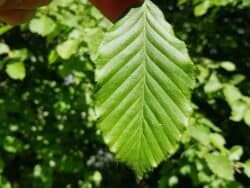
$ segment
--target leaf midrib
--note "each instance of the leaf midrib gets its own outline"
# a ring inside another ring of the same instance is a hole
[[[138,145],[139,151],[137,154],[137,165],[139,168],[140,159],[139,161],[142,150],[141,147],[142,138],[145,137],[144,132],[143,125],[144,127],[144,119],[145,114],[144,113],[145,103],[145,99],[146,81],[147,77],[146,75],[147,71],[146,67],[147,57],[146,52],[147,54],[146,45],[146,32],[147,14],[146,16],[147,8],[147,0],[146,0],[144,4],[143,5],[143,42],[142,40],[143,44],[143,67],[142,65],[143,71],[143,87],[142,94],[141,111],[140,128],[139,134],[140,133],[139,137],[139,141]]]

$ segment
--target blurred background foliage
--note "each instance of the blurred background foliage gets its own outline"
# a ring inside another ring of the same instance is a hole
[[[55,0],[48,6],[40,9],[35,18],[29,23],[19,26],[11,26],[1,23],[0,28],[0,181],[0,188],[64,188],[92,188],[96,187],[111,188],[142,188],[195,187],[216,188],[248,188],[250,184],[250,74],[250,0],[155,0],[155,2],[164,12],[168,21],[172,24],[178,37],[185,41],[197,69],[196,85],[192,98],[195,111],[191,120],[192,125],[185,135],[177,153],[146,176],[144,180],[137,185],[133,173],[125,166],[116,161],[103,142],[100,133],[95,126],[93,105],[95,54],[104,32],[112,25],[102,15],[85,0]]]

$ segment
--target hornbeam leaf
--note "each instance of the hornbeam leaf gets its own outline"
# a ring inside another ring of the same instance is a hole
[[[106,35],[99,49],[97,62],[96,77],[97,84],[96,103],[96,110],[98,117],[98,127],[102,131],[105,142],[110,146],[111,151],[115,153],[117,158],[134,169],[138,180],[142,178],[144,173],[155,167],[163,160],[175,152],[182,135],[189,123],[189,116],[192,110],[190,103],[190,90],[194,83],[193,78],[193,64],[189,57],[185,44],[175,37],[171,25],[166,22],[162,13],[151,1],[146,0],[141,7],[132,9],[127,16],[114,25],[112,29]]]

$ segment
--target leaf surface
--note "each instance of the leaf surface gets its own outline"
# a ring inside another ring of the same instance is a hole
[[[188,55],[186,47],[184,43],[175,37],[171,25],[166,22],[162,13],[151,1],[146,0],[141,7],[133,9],[107,33],[102,44],[99,49],[96,73],[97,86],[96,101],[96,111],[99,119],[98,126],[102,132],[105,141],[110,147],[111,151],[115,153],[118,159],[124,162],[134,169],[138,179],[142,178],[143,174],[155,167],[168,156],[174,153],[178,146],[178,142],[189,123],[189,115],[192,110],[190,103],[190,89],[193,85],[193,65]]]
[[[217,155],[213,154],[209,154],[205,156],[205,159],[208,165],[208,166],[213,173],[217,175],[217,176],[227,180],[234,180],[234,171],[232,162],[225,156],[224,156],[220,154]]]
[[[6,68],[6,72],[10,78],[17,80],[23,80],[25,78],[26,74],[25,66],[23,62],[12,62],[14,63],[10,62],[12,63],[7,64]]]

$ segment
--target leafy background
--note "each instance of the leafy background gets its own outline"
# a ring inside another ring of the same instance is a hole
[[[0,29],[0,133],[0,188],[39,187],[49,188],[53,187],[80,188],[103,187],[111,188],[122,187],[157,187],[161,188],[174,187],[236,188],[249,187],[250,183],[250,79],[249,75],[250,69],[250,28],[248,23],[250,19],[250,0],[184,0],[174,1],[156,0],[154,1],[164,12],[168,21],[172,24],[178,37],[186,42],[191,56],[196,66],[196,85],[192,98],[195,111],[191,120],[192,126],[188,129],[176,154],[153,171],[145,176],[144,180],[137,185],[132,171],[117,161],[104,144],[100,132],[95,128],[93,105],[95,53],[104,32],[112,25],[100,13],[85,0],[56,0],[47,7],[41,8],[36,16],[31,22],[18,27],[9,26],[2,23]]]

